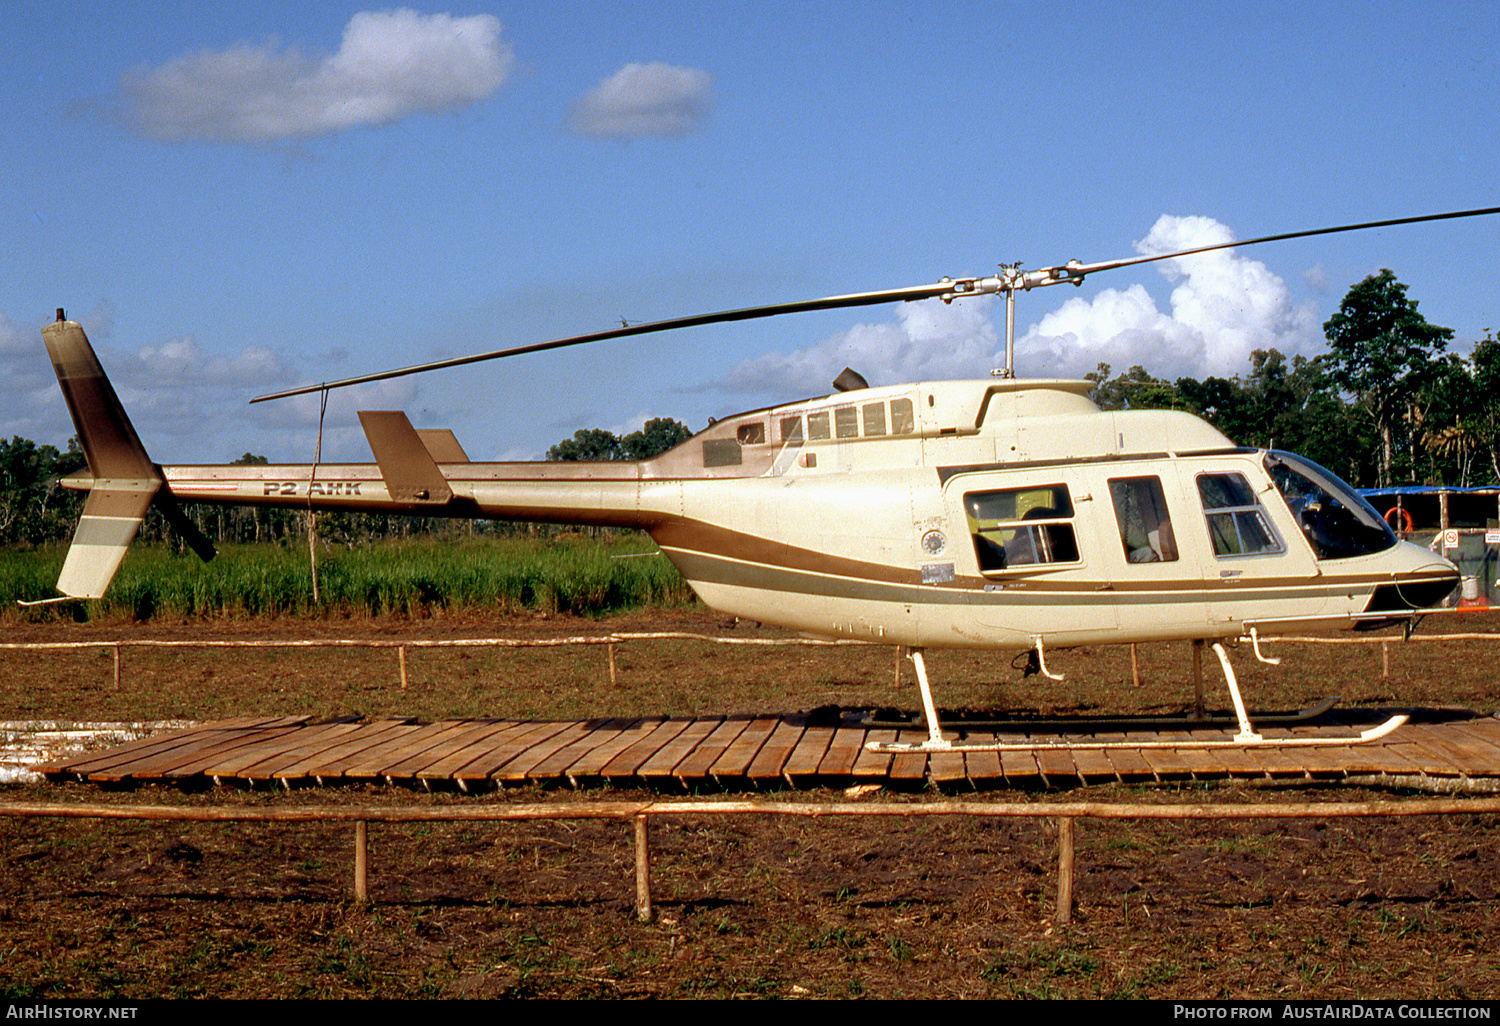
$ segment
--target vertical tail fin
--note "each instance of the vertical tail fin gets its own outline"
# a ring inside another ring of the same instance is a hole
[[[182,514],[163,487],[162,472],[149,457],[79,323],[63,319],[61,309],[57,321],[41,330],[93,478],[83,511],[57,585],[59,591],[71,598],[101,598],[154,500],[177,526],[185,524],[192,530],[188,540],[202,557],[211,558],[213,548]]]

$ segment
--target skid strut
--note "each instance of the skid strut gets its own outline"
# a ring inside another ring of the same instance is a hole
[[[1122,749],[1205,749],[1222,748],[1347,746],[1372,742],[1386,736],[1407,722],[1407,715],[1394,715],[1381,724],[1353,736],[1323,737],[1266,738],[1254,730],[1249,719],[1232,666],[1222,645],[1214,642],[1213,648],[1220,662],[1235,710],[1239,730],[1233,739],[1217,740],[1085,742],[1067,740],[1014,742],[951,741],[943,737],[932,695],[921,647],[909,649],[908,656],[913,662],[928,728],[928,739],[923,742],[868,742],[867,750],[884,753],[1000,752],[1048,749],[1089,750]]]

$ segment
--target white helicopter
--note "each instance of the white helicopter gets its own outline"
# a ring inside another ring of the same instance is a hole
[[[1028,750],[1039,745],[953,741],[943,736],[923,659],[927,647],[1033,651],[1044,674],[1047,648],[1183,639],[1213,643],[1241,728],[1233,740],[1160,743],[1192,747],[1356,743],[1384,736],[1405,721],[1398,716],[1355,737],[1266,739],[1252,728],[1223,641],[1290,624],[1357,626],[1413,619],[1443,600],[1460,581],[1453,563],[1397,538],[1379,514],[1335,475],[1291,453],[1242,448],[1199,418],[1175,411],[1103,412],[1088,399],[1089,381],[1015,379],[1013,372],[1015,292],[1082,280],[1091,273],[1214,250],[1328,233],[1496,213],[1490,208],[1289,233],[1168,254],[1028,270],[1004,265],[998,275],[700,315],[619,328],[257,396],[256,402],[630,335],[813,310],[1001,293],[1006,297],[1006,366],[989,379],[873,387],[846,369],[831,395],[730,416],[660,456],[639,462],[472,462],[450,431],[415,430],[402,412],[360,412],[375,464],[158,465],[149,458],[79,324],[59,317],[41,330],[90,467],[62,483],[89,493],[52,602],[102,597],[150,505],[155,503],[205,560],[214,548],[179,510],[181,501],[620,526],[646,530],[708,607],[821,637],[905,646],[915,667],[928,733],[924,743],[878,745],[884,751]]]

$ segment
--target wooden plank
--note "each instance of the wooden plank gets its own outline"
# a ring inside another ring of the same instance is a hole
[[[1003,776],[999,752],[971,752],[964,755],[965,773],[970,784],[975,787],[986,786],[993,786],[1003,783]]]
[[[951,785],[958,782],[969,783],[965,754],[961,752],[936,752],[929,755],[927,763],[927,776],[935,785]]]
[[[439,738],[469,722],[460,720],[441,720],[417,725],[417,729],[398,739],[394,738],[388,743],[367,751],[359,758],[346,762],[342,775],[346,779],[378,779],[384,776],[381,770],[386,766],[423,753]]]
[[[1116,774],[1117,778],[1123,782],[1156,781],[1154,770],[1138,748],[1111,748],[1105,753]],[[1101,734],[1096,736],[1102,741],[1117,741],[1124,745],[1129,739],[1124,733],[1118,734]]]
[[[927,753],[892,754],[888,777],[894,783],[910,786],[923,784],[927,781],[928,758]],[[904,743],[921,743],[927,740],[927,732],[923,730],[903,730],[898,732],[895,740]]]
[[[871,751],[866,747],[862,747],[852,767],[852,774],[855,779],[861,781],[889,779],[893,757],[888,753]],[[894,742],[899,735],[895,729],[872,729],[867,732],[865,738],[866,745],[873,743],[884,744]]]
[[[1245,748],[1215,750],[1217,764],[1222,768],[1224,774],[1231,777],[1268,779],[1264,762],[1258,750]],[[1193,734],[1205,740],[1231,740],[1238,733],[1238,728],[1226,728],[1211,732],[1201,729],[1193,730]]]
[[[817,771],[819,777],[842,779],[853,776],[855,765],[863,751],[867,731],[862,727],[841,726],[837,728]]]
[[[717,731],[724,721],[706,717],[690,721],[682,732],[662,746],[657,752],[635,770],[635,774],[650,786],[652,782],[670,778],[680,782],[683,778],[678,773],[678,766],[695,753],[700,745]]]
[[[154,753],[139,752],[118,758],[113,766],[92,768],[88,773],[88,779],[99,781],[134,779],[167,779],[169,774],[180,767],[194,767],[242,747],[258,745],[268,739],[299,732],[304,728],[301,722],[225,731],[206,731],[196,736],[183,738],[180,743],[166,750]],[[202,770],[194,769],[188,775],[197,775]]]
[[[557,752],[567,748],[599,727],[619,721],[609,719],[564,723],[561,729],[537,741],[514,755],[490,774],[490,778],[499,781],[517,781],[529,779],[532,770]]]
[[[273,774],[267,774],[258,767],[252,765],[238,775],[246,778],[271,777],[282,781],[314,776],[321,779],[341,778],[345,766],[360,759],[367,751],[392,739],[406,736],[420,729],[418,725],[402,720],[393,719],[363,725],[364,729],[281,767]]]
[[[1034,754],[1037,766],[1044,782],[1050,787],[1058,787],[1073,786],[1082,780],[1071,752],[1066,748],[1048,748],[1038,748]],[[1060,740],[1047,737],[1047,741]]]
[[[711,766],[710,774],[720,781],[727,778],[736,779],[743,777],[765,743],[780,723],[779,717],[755,717],[736,738],[727,751]]]
[[[262,743],[240,748],[230,755],[202,765],[175,771],[171,775],[200,775],[210,766],[216,767],[216,776],[251,777],[271,778],[274,769],[330,748],[352,733],[363,731],[365,725],[357,723],[336,723],[308,727],[291,734],[269,739]]]
[[[798,780],[816,777],[822,761],[834,736],[835,727],[807,727],[788,756],[782,768],[782,775],[789,785],[795,787]]]
[[[610,743],[637,722],[638,718],[611,718],[593,722],[589,729],[576,736],[566,744],[555,748],[544,757],[532,764],[526,774],[527,779],[545,781],[563,777],[570,766],[584,757],[596,747]]]
[[[1199,727],[1195,729],[1159,730],[1150,735],[1150,740],[1161,742],[1179,742],[1183,748],[1163,750],[1142,750],[1143,756],[1151,763],[1159,779],[1166,775],[1166,766],[1172,767],[1170,774],[1171,779],[1214,780],[1228,777],[1227,763],[1220,757],[1220,750],[1192,746],[1196,743],[1231,740],[1234,733],[1227,729],[1207,729]],[[1166,761],[1152,759],[1160,754],[1167,756]]]
[[[1413,775],[1421,773],[1420,769],[1405,757],[1398,743],[1401,730],[1397,730],[1394,734],[1377,742],[1352,747],[1353,756],[1347,769],[1349,773]],[[1493,764],[1500,769],[1500,759]]]
[[[1337,745],[1330,747],[1303,747],[1283,749],[1286,755],[1297,762],[1307,779],[1328,781],[1342,780],[1346,774],[1345,765],[1352,756],[1351,745]],[[1344,736],[1350,736],[1357,732],[1343,728],[1331,729],[1326,725],[1307,723],[1299,723],[1282,726],[1272,726],[1258,732],[1269,741],[1277,738],[1310,739],[1323,741]]]
[[[564,773],[572,785],[577,786],[578,780],[599,777],[604,767],[623,752],[640,743],[642,739],[652,734],[667,721],[663,718],[643,718],[627,723],[611,738],[603,738],[603,732],[597,732],[589,737],[599,741],[564,769]],[[539,766],[537,773],[542,772]]]
[[[718,723],[714,730],[685,758],[674,768],[673,775],[684,785],[708,778],[712,767],[729,749],[735,741],[751,722],[749,717],[730,717]]]
[[[1179,749],[1140,748],[1140,755],[1150,766],[1154,777],[1160,781],[1192,779],[1192,774],[1190,758],[1187,753]],[[1156,731],[1146,735],[1141,735],[1140,739],[1153,741],[1174,740],[1174,732]]]
[[[409,763],[393,767],[418,780],[460,780],[485,780],[496,765],[477,765],[522,738],[533,738],[541,730],[562,730],[562,723],[539,724],[528,720],[492,720],[475,729],[444,742],[423,757],[423,765],[414,766]]]
[[[1496,765],[1490,745],[1480,746],[1457,723],[1420,725],[1420,742],[1438,754],[1448,764],[1448,774],[1481,775],[1494,771]]]
[[[420,770],[449,755],[480,737],[495,733],[516,721],[476,720],[440,720],[409,737],[398,747],[392,750],[373,751],[348,765],[344,772],[345,779],[384,779],[388,782],[415,779]]]
[[[165,780],[173,775],[198,775],[204,762],[209,762],[224,753],[263,744],[270,740],[300,734],[305,727],[299,725],[203,734],[171,749],[152,754],[142,753],[130,760],[120,760],[108,769],[97,768],[89,772],[89,780],[123,780],[128,777],[143,780]]]
[[[1391,746],[1416,766],[1421,773],[1436,776],[1457,776],[1458,772],[1451,762],[1450,753],[1442,742],[1439,729],[1434,724],[1408,724],[1391,736],[1393,741],[1399,734],[1399,743]]]
[[[461,783],[470,780],[488,780],[491,773],[534,744],[565,729],[568,724],[564,721],[538,722],[522,721],[499,726],[497,730],[476,732],[467,742],[455,744],[451,751],[441,754],[437,760],[416,771],[416,778],[422,780],[452,779]]]
[[[1461,744],[1475,761],[1485,767],[1483,775],[1493,775],[1500,771],[1500,721],[1493,717],[1486,717],[1456,722],[1449,724],[1456,744]]]
[[[1041,776],[1035,755],[1029,751],[1008,751],[999,753],[1001,765],[1001,773],[1010,784],[1020,783],[1024,786],[1030,786]]]
[[[1287,749],[1272,747],[1258,747],[1253,750],[1262,769],[1267,776],[1274,778],[1308,778],[1305,764],[1295,749]],[[1225,729],[1225,736],[1232,736],[1231,732]],[[1266,736],[1275,737],[1274,731]]]
[[[669,776],[672,767],[692,745],[693,738],[678,744],[684,734],[692,730],[697,721],[686,719],[669,719],[658,722],[652,732],[621,752],[604,767],[603,774],[607,779],[628,779],[638,774],[647,763],[654,763],[660,770],[660,775]],[[700,737],[710,732],[712,721],[704,721]],[[671,749],[670,754],[663,754],[667,749]]]
[[[1075,770],[1081,782],[1086,784],[1102,781],[1118,781],[1119,777],[1106,752],[1098,749],[1075,749],[1070,751]],[[1097,735],[1078,735],[1073,740],[1088,743],[1099,741]]]
[[[744,775],[757,786],[766,782],[780,779],[787,759],[806,728],[800,723],[781,718],[746,770]]]
[[[170,752],[200,750],[211,746],[237,742],[258,730],[268,729],[285,731],[299,729],[309,717],[241,717],[167,732],[152,737],[126,743],[103,751],[61,760],[56,764],[59,771],[87,774],[115,769],[136,762],[149,765],[152,759]],[[52,772],[50,764],[38,769]]]

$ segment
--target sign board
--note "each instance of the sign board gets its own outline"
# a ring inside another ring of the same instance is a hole
[[[1486,529],[1485,534],[1485,544],[1490,545],[1495,545],[1500,544],[1500,529]]]
[[[1450,528],[1443,531],[1443,540],[1442,544],[1444,550],[1457,549],[1460,544],[1458,530]]]

